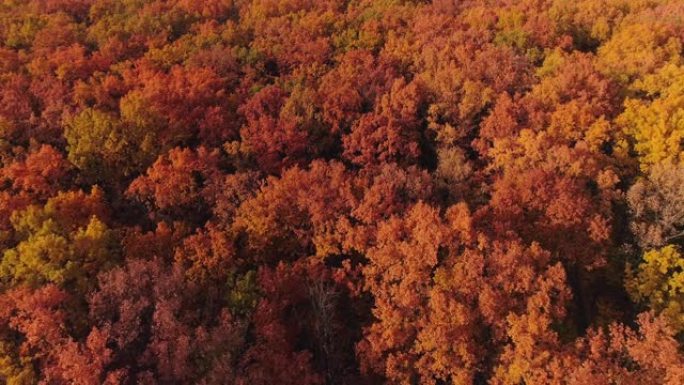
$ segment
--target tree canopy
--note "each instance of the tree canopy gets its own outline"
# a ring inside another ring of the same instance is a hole
[[[0,384],[379,385],[540,385],[684,385],[684,2],[677,0],[6,0],[0,2]]]

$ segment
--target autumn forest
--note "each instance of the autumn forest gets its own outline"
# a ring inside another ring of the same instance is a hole
[[[94,385],[684,385],[684,0],[0,0],[0,385]]]

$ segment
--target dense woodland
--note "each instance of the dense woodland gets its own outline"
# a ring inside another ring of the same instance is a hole
[[[684,385],[684,0],[1,0],[0,11],[0,383],[10,385],[46,384],[427,385]]]

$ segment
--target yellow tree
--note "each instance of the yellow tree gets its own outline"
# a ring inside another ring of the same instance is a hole
[[[670,322],[672,327],[678,331],[684,330],[684,258],[676,246],[670,245],[661,248],[648,251],[643,255],[643,261],[634,272],[628,268],[627,288],[632,298],[638,301],[647,303],[652,309],[664,315]]]
[[[684,160],[684,153],[682,145],[684,138],[684,66],[668,64],[652,75],[647,76],[641,81],[635,82],[634,90],[647,96],[643,99],[631,98],[625,101],[625,111],[618,117],[617,121],[625,133],[633,140],[634,148],[639,155],[639,159],[642,171],[646,171],[654,164],[665,161],[678,162]]]
[[[112,266],[117,259],[117,238],[114,231],[109,229],[105,223],[107,219],[107,211],[102,200],[102,192],[96,187],[89,195],[81,191],[61,193],[49,200],[45,206],[31,206],[24,210],[16,212],[11,219],[17,241],[16,246],[5,251],[0,266],[3,284],[8,287],[26,284],[35,287],[49,282],[83,292],[92,287],[96,274],[107,266]]]

